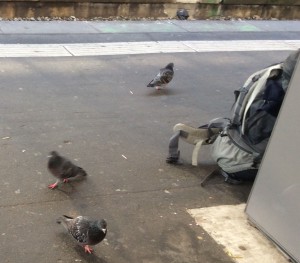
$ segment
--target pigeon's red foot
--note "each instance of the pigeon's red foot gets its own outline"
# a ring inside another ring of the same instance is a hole
[[[84,248],[86,253],[92,254],[93,253],[93,249],[87,245],[85,245]]]
[[[63,182],[64,183],[68,183],[70,181],[68,179],[64,179]]]
[[[157,90],[161,90],[161,87],[157,86],[154,88]]]
[[[48,184],[48,188],[51,189],[55,189],[57,187],[58,183],[57,182],[49,185]]]

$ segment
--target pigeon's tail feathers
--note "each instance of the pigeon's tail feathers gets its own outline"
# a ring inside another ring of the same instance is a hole
[[[147,86],[148,87],[154,87],[155,86],[153,82],[155,80],[151,80]]]
[[[71,221],[75,218],[73,218],[69,216],[64,215],[60,217],[55,221],[59,224],[61,224],[65,227],[64,228],[68,230],[69,229],[69,225],[70,221]]]
[[[64,215],[60,217],[55,221],[59,224],[60,224],[68,220],[71,220],[75,218],[65,215]]]
[[[75,218],[65,215],[62,216],[66,219],[73,219]]]
[[[82,168],[80,167],[78,167],[80,177],[81,176],[87,176],[87,175],[86,171]]]

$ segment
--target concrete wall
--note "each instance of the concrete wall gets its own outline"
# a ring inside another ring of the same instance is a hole
[[[78,18],[86,18],[101,17],[106,18],[111,17],[146,18],[150,17],[157,18],[174,18],[178,8],[186,8],[189,12],[190,18],[199,19],[205,19],[220,16],[227,16],[243,18],[257,16],[267,19],[273,18],[284,19],[300,19],[300,0],[222,0],[192,0],[99,0],[63,0],[59,1],[55,0],[0,0],[0,17],[4,18],[25,17],[40,17],[44,16],[51,17],[65,17],[74,16]]]
[[[300,0],[223,0],[222,4],[240,5],[300,5]]]

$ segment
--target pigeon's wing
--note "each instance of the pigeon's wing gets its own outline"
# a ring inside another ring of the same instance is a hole
[[[149,87],[154,87],[158,85],[161,85],[161,69],[160,72],[156,75],[154,79],[150,81],[150,83],[146,86]]]
[[[61,179],[63,179],[66,177],[64,176],[63,176],[69,169],[71,165],[71,163],[68,159],[64,157],[59,155],[57,152],[53,151],[52,153],[51,151],[51,156],[49,159],[48,164],[48,168],[51,173],[55,176]]]
[[[148,85],[148,87],[152,87],[159,86],[163,84],[167,84],[168,83],[172,80],[174,73],[172,70],[166,68],[162,68],[156,76]]]
[[[49,159],[48,164],[48,168],[51,173],[56,177],[62,180],[65,179],[73,177],[80,173],[86,175],[85,171],[81,168],[78,167],[71,162],[71,161],[64,157],[57,154],[56,154]]]
[[[65,228],[68,232],[70,227],[73,223],[74,218],[69,216],[64,215],[60,217],[55,221],[59,224],[62,224]]]
[[[57,169],[61,164],[63,160],[62,160],[61,156],[59,156],[55,151],[55,155],[53,155],[49,158],[48,163],[48,169],[51,170]]]
[[[60,170],[61,169],[53,168],[49,168],[49,171],[56,177],[61,179],[60,173],[61,175]]]
[[[75,165],[70,161],[66,159],[65,159],[62,165],[61,166],[61,171],[60,169],[61,176],[59,176],[63,179],[72,178],[70,177],[75,177],[77,175],[78,167]]]
[[[60,179],[65,179],[69,177],[67,176],[70,172],[70,162],[65,160],[60,157],[60,160],[49,160],[49,164],[51,161],[52,163],[48,165],[48,168],[51,173],[56,177]]]
[[[61,172],[61,178],[65,179],[70,178],[77,178],[85,176],[87,176],[87,174],[84,169],[74,164],[70,161],[68,160],[63,164]]]
[[[164,68],[165,69],[161,69],[160,74],[161,75],[160,80],[162,84],[166,84],[170,82],[172,80],[174,73],[172,70]]]
[[[90,226],[90,222],[88,218],[83,216],[79,216],[74,219],[69,221],[68,226],[68,230],[71,235],[80,243],[85,244],[88,242],[88,233]]]

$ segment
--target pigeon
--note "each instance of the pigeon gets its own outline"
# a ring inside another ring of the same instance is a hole
[[[57,219],[57,223],[62,224],[78,243],[84,248],[86,253],[92,254],[94,250],[90,247],[99,243],[105,238],[107,231],[107,224],[104,219],[98,220],[92,220],[87,217],[83,216],[79,216],[75,218],[68,216],[64,215]]]
[[[169,83],[172,79],[174,75],[174,71],[173,69],[174,65],[173,63],[169,63],[165,68],[161,68],[159,72],[156,76],[147,86],[148,87],[154,87],[158,90],[161,89],[162,86],[164,86]]]
[[[48,162],[48,168],[51,173],[56,177],[58,178],[56,182],[52,184],[49,185],[48,188],[53,189],[57,187],[59,182],[62,181],[63,183],[67,183],[68,182],[70,178],[78,179],[86,176],[87,174],[82,168],[75,165],[69,160],[68,159],[64,157],[59,155],[56,151],[53,151],[49,154],[51,155]]]
[[[179,20],[187,20],[189,16],[188,11],[185,9],[178,9],[176,14]]]

